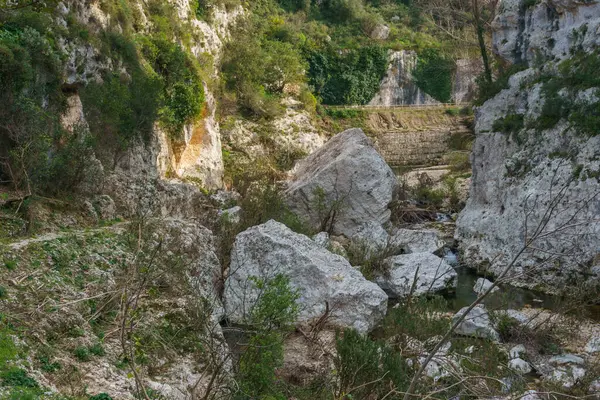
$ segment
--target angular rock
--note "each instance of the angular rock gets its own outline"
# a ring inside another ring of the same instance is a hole
[[[484,278],[478,278],[473,288],[474,291],[479,295],[481,295],[485,293],[493,284],[492,282]],[[499,290],[499,289],[500,288],[496,287],[492,290],[492,294],[493,293]]]
[[[409,295],[416,275],[417,281],[414,290],[414,295],[421,295],[438,292],[447,289],[456,287],[457,272],[445,261],[441,258],[429,253],[410,253],[391,257],[384,260],[385,266],[390,270],[387,276],[382,275],[375,277],[375,282],[392,297],[404,297]]]
[[[362,225],[358,230],[351,238],[351,243],[352,245],[361,247],[367,258],[371,257],[386,250],[388,248],[389,240],[389,235],[380,224],[373,222],[369,222]]]
[[[308,323],[324,315],[327,302],[331,313],[328,322],[336,326],[353,328],[361,332],[368,332],[385,316],[387,305],[387,295],[375,284],[368,281],[343,258],[328,251],[307,237],[294,232],[281,223],[272,220],[261,225],[250,228],[236,237],[231,256],[230,274],[225,284],[224,296],[226,312],[231,321],[238,323],[248,322],[250,313],[260,294],[259,290],[251,279],[255,278],[269,280],[280,274],[288,276],[291,286],[299,291],[300,297],[298,301],[300,308],[298,323]]]
[[[498,332],[493,327],[487,311],[484,306],[480,305],[474,307],[461,323],[457,326],[456,333],[458,334],[466,336],[476,337],[489,339],[495,341],[499,341],[500,339]],[[463,307],[453,318],[453,324],[457,321],[459,317],[463,315],[467,311],[468,307]]]
[[[532,368],[530,364],[526,361],[520,358],[514,358],[509,361],[508,366],[511,369],[521,374],[527,374],[531,372]]]
[[[397,229],[394,233],[390,240],[390,245],[394,248],[400,249],[405,253],[435,253],[442,249],[445,244],[438,236],[437,232],[430,230]]]
[[[392,199],[393,192],[397,182],[394,173],[375,149],[372,143],[360,129],[351,129],[338,134],[328,141],[325,145],[297,164],[292,179],[285,193],[288,205],[292,210],[316,229],[325,228],[335,234],[342,234],[350,238],[360,230],[363,224],[371,222],[383,225],[389,221],[391,212],[388,207]]]
[[[526,348],[521,344],[520,344],[513,347],[509,350],[509,356],[511,359],[520,358],[522,354],[526,353]]]
[[[370,36],[372,39],[379,40],[385,40],[389,37],[390,29],[387,25],[383,24],[377,24],[371,32]]]
[[[565,388],[569,388],[573,386],[577,383],[584,377],[586,373],[585,369],[577,366],[571,365],[560,367],[554,369],[550,374],[543,376],[547,380],[561,384]]]
[[[587,343],[585,347],[585,352],[590,354],[594,354],[600,352],[600,336],[593,336]]]

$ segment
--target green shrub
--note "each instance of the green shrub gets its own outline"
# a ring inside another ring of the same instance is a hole
[[[18,368],[11,368],[0,373],[0,377],[2,380],[2,386],[9,386],[31,388],[38,388],[39,386],[37,382],[31,377],[28,374],[25,370]]]
[[[400,302],[398,306],[391,309],[386,317],[383,325],[386,336],[404,335],[413,338],[423,341],[435,336],[445,334],[450,326],[450,317],[439,313],[447,310],[448,305],[445,299],[439,295],[431,298],[421,297],[407,301]]]
[[[89,347],[89,350],[90,354],[97,356],[104,356],[106,353],[104,348],[101,343],[97,343]]]
[[[110,396],[106,393],[99,393],[101,394],[94,395],[89,397],[89,400],[113,400],[111,396]]]
[[[411,375],[405,360],[387,346],[373,341],[369,337],[352,330],[345,330],[342,335],[338,332],[336,339],[336,356],[334,360],[338,382],[336,398],[354,398],[358,399],[375,398],[388,394],[391,387],[400,392],[407,390]]]
[[[74,355],[79,361],[84,362],[90,361],[90,352],[88,348],[84,346],[80,346],[75,349],[73,353]]]
[[[277,395],[276,377],[275,370],[283,363],[283,340],[285,333],[291,329],[299,311],[296,301],[299,297],[298,292],[290,287],[288,278],[280,274],[269,280],[255,278],[251,279],[252,284],[262,292],[256,303],[252,305],[249,322],[252,327],[252,333],[247,348],[240,358],[239,364],[238,381],[241,395],[245,398],[266,398],[263,396]]]
[[[365,104],[371,100],[379,89],[380,82],[387,70],[388,64],[388,52],[386,48],[375,46],[368,46],[353,50],[349,50],[341,54],[332,48],[311,52],[308,57],[309,66],[308,73],[309,80],[317,95],[322,98],[323,103],[332,105],[349,104]]]
[[[501,70],[497,78],[491,82],[488,81],[483,74],[476,80],[478,89],[477,97],[474,101],[474,105],[481,105],[496,95],[502,90],[508,88],[509,78],[516,73],[527,68],[526,64],[514,64],[507,68],[502,70]]]
[[[501,118],[494,121],[492,128],[495,132],[510,133],[510,134],[519,132],[524,126],[524,114],[509,114]]]
[[[435,99],[443,103],[449,102],[451,98],[452,86],[452,77],[455,67],[454,62],[437,49],[427,49],[419,54],[417,64],[413,74],[416,83],[423,91],[431,96]]]

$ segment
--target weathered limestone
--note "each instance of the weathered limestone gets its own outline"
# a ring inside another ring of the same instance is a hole
[[[392,297],[403,297],[408,296],[411,292],[415,278],[417,279],[414,289],[413,295],[422,295],[441,291],[454,288],[456,285],[456,279],[457,275],[453,268],[444,260],[432,254],[426,253],[411,253],[388,258],[384,262],[389,270],[389,275],[385,276],[377,276],[375,282]]]
[[[237,236],[231,255],[230,275],[225,284],[224,298],[227,315],[230,320],[237,323],[247,322],[250,313],[260,293],[252,279],[270,280],[279,274],[287,275],[291,286],[299,291],[300,297],[298,301],[300,308],[298,323],[308,323],[323,316],[328,306],[331,313],[328,321],[335,326],[350,327],[362,332],[369,332],[386,314],[387,296],[377,285],[368,281],[342,257],[328,251],[307,237],[293,232],[283,224],[271,220],[264,224],[250,228]]]
[[[600,169],[600,137],[583,134],[565,120],[548,129],[527,128],[535,123],[546,100],[542,84],[536,81],[541,73],[555,75],[559,62],[580,51],[590,53],[599,47],[600,3],[596,1],[555,0],[539,2],[526,10],[524,0],[508,0],[500,3],[500,12],[495,20],[493,40],[496,53],[509,63],[528,62],[530,68],[510,76],[508,87],[476,110],[476,138],[472,155],[473,175],[469,198],[457,221],[456,236],[466,264],[479,266],[497,277],[532,236],[539,225],[544,227],[542,234],[517,260],[510,272],[513,284],[549,291],[563,290],[569,284],[593,283],[599,272],[598,244],[600,240],[600,223],[597,218],[600,213],[600,182],[591,176]],[[496,123],[506,117],[521,115],[523,127],[512,133],[499,132]],[[574,94],[579,106],[595,102],[593,93],[597,88]],[[578,170],[586,169],[590,174],[579,174]],[[549,257],[551,262],[541,263]]]
[[[371,142],[360,129],[350,129],[335,136],[322,147],[303,160],[299,161],[293,172],[293,176],[285,193],[289,207],[315,228],[331,228],[333,233],[352,237],[367,223],[386,224],[390,218],[388,206],[391,201],[396,183],[396,179],[393,172],[374,148]]]
[[[433,230],[417,230],[400,228],[396,230],[390,239],[390,246],[395,249],[399,249],[405,253],[436,253],[442,249],[446,244],[439,238],[437,233]]]

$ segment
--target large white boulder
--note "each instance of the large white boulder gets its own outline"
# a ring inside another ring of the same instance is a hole
[[[389,221],[391,213],[388,206],[392,200],[393,192],[397,182],[394,173],[375,149],[370,139],[359,129],[351,129],[338,134],[328,141],[325,145],[297,164],[286,192],[287,202],[291,209],[315,228],[322,230],[328,230],[335,234],[342,234],[350,238],[354,236],[365,223],[376,223],[383,225]]]
[[[445,244],[439,237],[437,232],[433,230],[415,230],[402,228],[395,231],[390,240],[390,245],[395,248],[400,249],[405,253],[433,253],[437,252],[443,248]]]
[[[587,343],[585,347],[585,351],[588,353],[592,354],[600,352],[600,336],[593,336]]]
[[[391,257],[384,260],[384,264],[389,271],[388,275],[378,275],[374,281],[392,297],[404,297],[409,295],[416,275],[417,281],[414,290],[414,295],[420,295],[442,291],[456,286],[457,273],[445,260],[430,253],[411,253]]]
[[[487,309],[482,305],[478,305],[472,309],[466,317],[461,322],[457,327],[455,333],[466,336],[476,337],[489,339],[495,341],[499,341],[500,338],[498,332],[493,327]],[[453,324],[467,311],[468,307],[463,307],[453,318]]]
[[[368,281],[342,257],[330,252],[308,237],[294,232],[281,223],[271,220],[266,223],[248,229],[237,236],[231,253],[230,275],[225,282],[224,299],[227,316],[232,321],[238,323],[248,322],[253,307],[261,293],[252,279],[270,280],[279,274],[287,275],[291,286],[299,291],[300,297],[298,301],[300,308],[298,323],[308,323],[324,315],[328,302],[330,313],[328,322],[336,326],[353,328],[361,332],[368,332],[384,317],[387,307],[387,295],[375,284]]]

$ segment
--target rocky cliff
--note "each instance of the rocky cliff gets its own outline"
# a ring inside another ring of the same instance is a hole
[[[493,47],[501,61],[521,71],[511,76],[505,88],[476,109],[476,139],[472,154],[473,176],[470,197],[457,222],[457,237],[466,262],[497,276],[516,258],[512,271],[512,283],[553,291],[587,282],[593,284],[600,277],[599,249],[600,183],[598,179],[600,168],[599,104],[597,78],[600,17],[600,5],[597,1],[547,0],[535,3],[518,0],[507,0],[500,3],[494,26]]]

